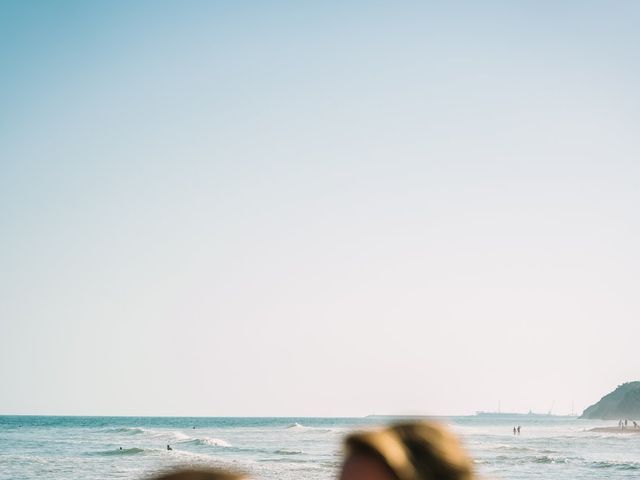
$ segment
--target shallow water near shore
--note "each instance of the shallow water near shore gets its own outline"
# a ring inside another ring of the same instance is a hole
[[[389,423],[391,419],[383,417],[351,418],[233,418],[171,417],[72,417],[0,416],[0,479],[145,479],[172,466],[203,465],[240,469],[259,479],[294,479],[326,480],[335,478],[341,461],[340,445],[345,434],[351,430]],[[611,432],[589,432],[596,427],[613,426],[613,422],[581,420],[572,417],[491,415],[439,418],[459,434],[476,461],[478,473],[485,478],[525,480],[628,478],[640,478],[640,435],[628,435]],[[522,426],[520,435],[513,435],[512,428],[518,425]]]

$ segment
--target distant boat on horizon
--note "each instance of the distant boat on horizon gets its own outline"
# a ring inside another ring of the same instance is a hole
[[[490,416],[494,417],[499,416],[514,416],[541,417],[564,416],[562,415],[556,415],[552,414],[553,409],[555,404],[555,400],[551,405],[547,413],[535,413],[530,409],[528,413],[514,412],[501,412],[501,403],[499,400],[498,405],[498,411],[476,411],[476,416]],[[573,404],[572,406],[572,416],[573,414]]]
[[[530,410],[528,413],[514,412],[500,412],[480,411],[476,411],[476,416],[489,416],[493,417],[504,416],[524,416],[531,417],[529,416],[541,417],[545,417],[558,416],[551,413],[552,412],[546,413],[536,413]]]

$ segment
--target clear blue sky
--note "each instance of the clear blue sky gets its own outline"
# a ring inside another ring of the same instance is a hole
[[[623,381],[639,375],[640,307],[640,129],[639,2],[54,2],[3,1],[0,10],[0,413],[242,415],[356,415],[372,413],[469,413],[479,409],[528,410],[580,410]]]

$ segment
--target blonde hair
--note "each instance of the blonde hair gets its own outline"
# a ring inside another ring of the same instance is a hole
[[[243,474],[216,469],[180,469],[166,473],[154,478],[154,480],[242,480],[247,479]]]
[[[348,436],[345,441],[346,458],[360,454],[373,456],[384,462],[399,480],[474,480],[473,462],[464,450],[456,436],[440,424],[422,421],[410,421],[396,424],[377,430],[360,432]]]

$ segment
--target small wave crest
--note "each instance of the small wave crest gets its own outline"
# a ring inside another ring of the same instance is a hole
[[[303,451],[299,450],[279,449],[273,452],[276,454],[283,455],[299,455],[304,453]]]
[[[299,423],[296,422],[286,427],[287,429],[300,430],[302,430],[308,428],[304,426]]]
[[[118,449],[109,450],[97,452],[89,452],[90,455],[104,456],[125,455],[134,455],[143,453],[145,449],[137,448],[128,448],[124,449],[120,448]]]
[[[532,459],[532,463],[545,464],[569,463],[567,458],[547,455],[540,455],[542,456],[537,456]]]
[[[136,427],[117,427],[119,428],[115,428],[107,429],[106,431],[124,434],[131,435],[143,434],[147,431],[143,429]]]
[[[532,452],[537,450],[529,447],[516,445],[499,444],[497,445],[487,447],[487,450],[502,452],[502,451],[507,452]],[[544,452],[547,453],[552,453],[550,452]]]
[[[591,465],[592,467],[600,469],[608,469],[627,470],[625,471],[632,470],[640,470],[640,463],[636,462],[625,462],[603,461],[596,462],[592,462]]]
[[[581,463],[585,460],[581,457],[567,457],[559,455],[552,455],[544,454],[542,455],[512,456],[510,455],[499,455],[493,458],[478,462],[479,463],[492,463],[496,461],[501,463],[506,462],[518,464],[558,464]]]

